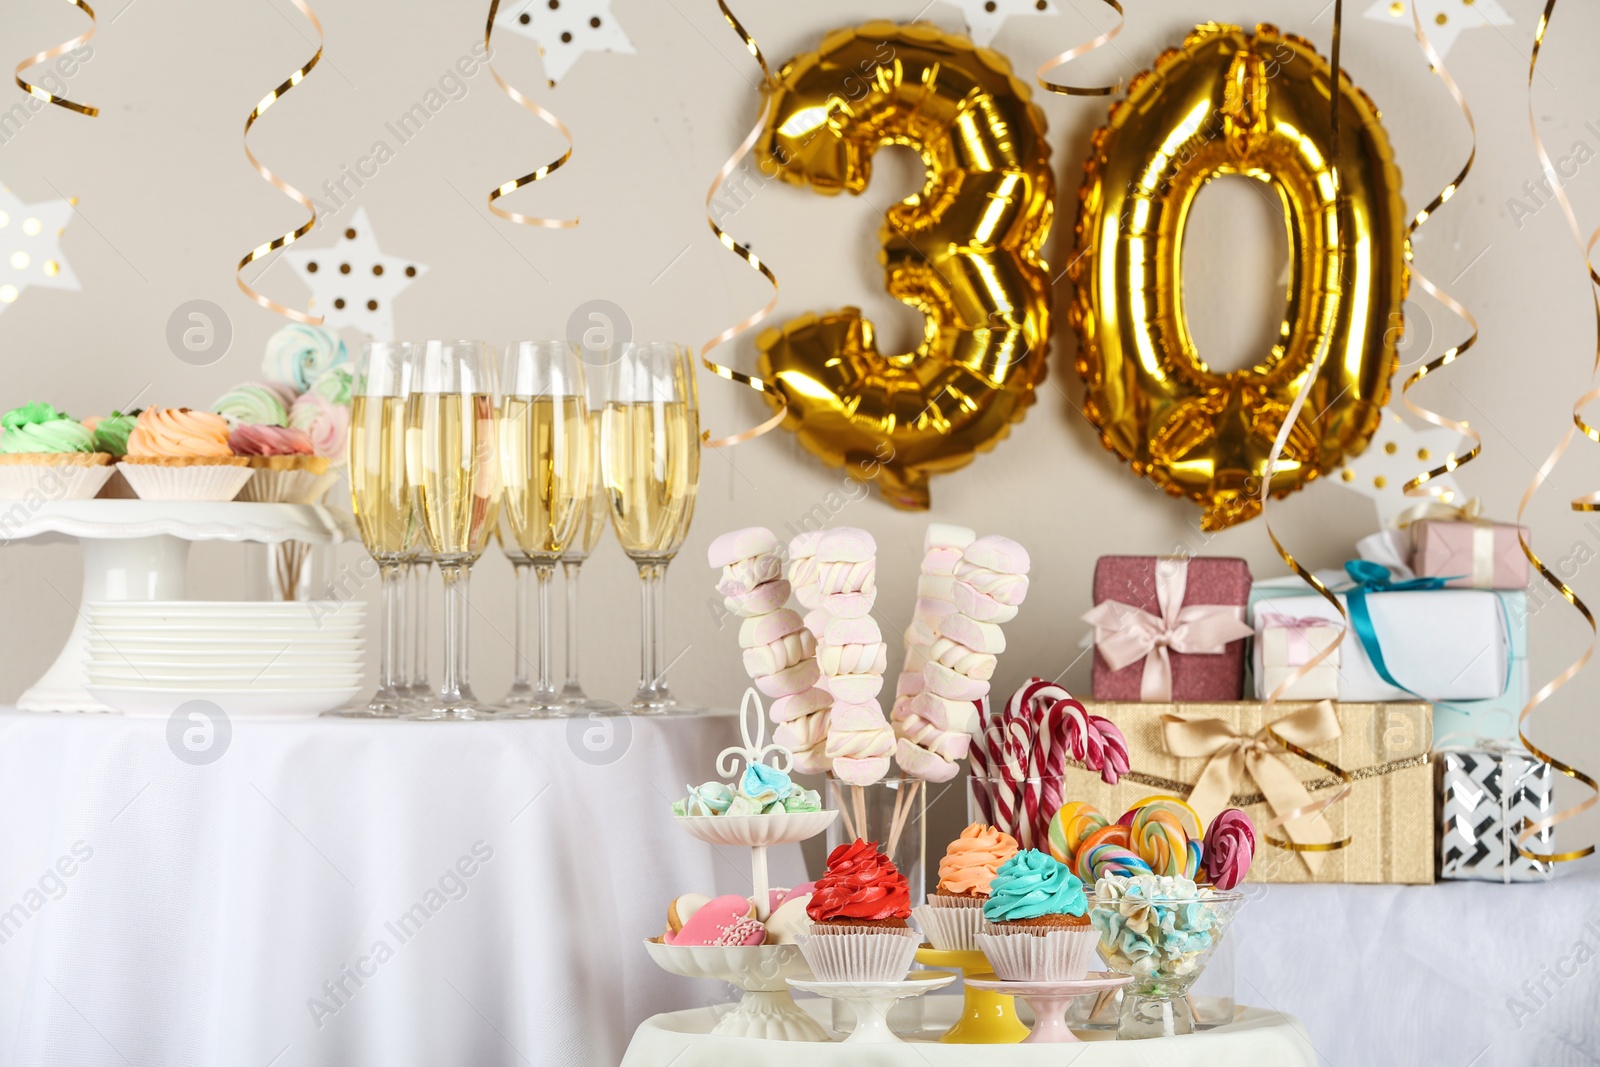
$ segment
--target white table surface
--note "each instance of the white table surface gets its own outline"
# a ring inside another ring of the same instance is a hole
[[[141,1067],[471,1067],[618,1064],[633,1029],[645,1016],[718,1000],[718,988],[666,975],[639,950],[640,938],[660,929],[670,896],[695,889],[749,892],[748,851],[714,849],[673,828],[667,806],[685,783],[712,777],[714,754],[738,739],[735,719],[628,720],[632,737],[595,735],[590,721],[429,724],[332,720],[281,723],[235,722],[225,751],[211,764],[185,762],[169,747],[166,721],[0,712],[0,1064]],[[774,884],[799,876],[799,848],[773,849]],[[419,903],[429,916],[396,932],[392,924]],[[379,941],[393,954],[380,962],[373,953]],[[323,985],[343,982],[336,1002]],[[369,973],[358,986],[345,967]]]
[[[1002,1045],[939,1044],[936,1039],[954,1022],[962,1003],[960,996],[931,994],[925,998],[925,1040],[911,1040],[898,1045],[852,1045],[844,1043],[772,1042],[708,1034],[718,1017],[717,1007],[657,1014],[640,1025],[621,1067],[725,1067],[730,1064],[759,1064],[763,1067],[1008,1067],[1136,1067],[1223,1067],[1229,1065],[1272,1067],[1317,1067],[1316,1055],[1299,1023],[1291,1017],[1246,1007],[1234,1023],[1195,1035],[1135,1042],[1115,1042],[1111,1033],[1084,1032],[1080,1044]],[[799,1002],[827,1028],[828,1002],[808,998]]]

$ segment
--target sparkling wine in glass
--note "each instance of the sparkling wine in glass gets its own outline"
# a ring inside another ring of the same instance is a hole
[[[403,712],[406,682],[401,673],[402,650],[401,588],[412,554],[415,520],[410,487],[406,479],[405,412],[410,380],[410,346],[400,342],[371,342],[364,346],[353,382],[349,453],[349,474],[354,518],[363,544],[378,565],[382,595],[378,689],[366,705],[340,714],[365,717],[396,717]]]
[[[591,425],[586,396],[583,359],[578,346],[565,342],[521,342],[514,345],[509,356],[500,420],[503,499],[507,527],[525,556],[533,561],[538,597],[537,681],[528,714],[552,715],[561,711],[560,695],[555,688],[551,657],[550,588],[556,563],[581,532],[591,490]]]
[[[631,706],[635,712],[652,713],[672,710],[677,704],[666,682],[664,580],[667,566],[681,546],[692,519],[699,477],[700,441],[696,387],[690,348],[675,343],[627,343],[608,351],[606,401],[602,416],[602,469],[612,525],[623,550],[635,563],[641,579],[641,681]]]
[[[467,677],[468,585],[471,567],[482,554],[494,525],[499,501],[497,383],[494,350],[487,344],[475,341],[426,341],[414,347],[410,393],[406,405],[407,466],[418,514],[432,554],[439,567],[444,586],[445,630],[443,677],[434,705],[412,716],[427,719],[475,719],[492,715],[473,695]]]
[[[529,662],[528,615],[530,584],[534,560],[523,552],[514,535],[507,527],[509,510],[502,507],[497,526],[496,539],[513,568],[514,594],[514,659],[513,680],[499,707],[505,712],[524,712],[534,704],[534,686],[530,683],[528,667]]]
[[[608,505],[600,473],[599,416],[592,412],[591,440],[592,445],[591,491],[587,498],[584,519],[581,529],[561,558],[564,575],[564,593],[566,613],[566,681],[560,695],[563,705],[570,711],[579,709],[590,701],[579,680],[580,669],[579,580],[581,567],[597,545],[606,526]]]

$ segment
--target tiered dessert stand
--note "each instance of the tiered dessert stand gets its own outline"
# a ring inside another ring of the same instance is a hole
[[[184,600],[189,546],[194,541],[336,544],[355,536],[349,517],[321,506],[254,502],[197,502],[130,499],[92,499],[68,501],[17,501],[0,508],[0,545],[30,540],[48,543],[78,541],[83,547],[84,579],[77,621],[55,663],[18,700],[19,709],[35,711],[111,712],[87,691],[84,667],[87,659],[88,625],[82,602]]]
[[[721,946],[677,946],[650,939],[645,947],[658,966],[681,977],[721,979],[745,991],[736,1009],[721,1018],[711,1033],[792,1041],[830,1041],[822,1027],[792,1000],[787,980],[810,978],[810,971],[797,945]],[[675,817],[677,824],[697,839],[713,845],[750,848],[756,918],[765,922],[771,913],[767,852],[769,846],[802,842],[826,830],[839,813],[833,810],[746,815],[710,815]],[[746,690],[740,713],[743,746],[724,749],[717,758],[717,774],[738,781],[746,768],[774,756],[772,767],[787,774],[793,762],[790,751],[777,743],[765,743],[766,716],[755,689]]]

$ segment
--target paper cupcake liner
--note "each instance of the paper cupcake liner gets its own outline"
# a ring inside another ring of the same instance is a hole
[[[79,500],[93,498],[115,472],[111,465],[22,464],[0,464],[0,500]]]
[[[927,904],[933,907],[942,908],[957,908],[981,910],[989,898],[985,896],[959,895],[935,893],[928,897]]]
[[[172,466],[123,462],[117,468],[141,499],[183,501],[232,501],[252,475],[250,467],[233,465],[206,465]]]
[[[819,932],[818,927],[826,924],[814,924],[812,932],[797,938],[797,943],[814,976],[821,981],[896,982],[904,980],[909,972],[921,939],[917,932],[909,928],[851,928],[847,930],[825,929]]]
[[[265,468],[251,468],[251,476],[235,498],[241,501],[305,504],[317,502],[338,477],[332,472],[314,473],[308,470],[281,470]]]
[[[934,948],[943,951],[977,951],[976,935],[985,928],[981,907],[934,905],[930,897],[930,904],[919,906],[912,910],[915,920]]]
[[[1091,925],[1071,930],[1051,930],[1042,936],[1025,930],[997,933],[980,933],[976,935],[977,948],[982,952],[999,978],[1005,981],[1035,981],[1052,982],[1081,980],[1088,970],[1098,943],[1098,933]]]

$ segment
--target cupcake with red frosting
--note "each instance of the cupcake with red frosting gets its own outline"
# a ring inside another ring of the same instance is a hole
[[[902,981],[908,973],[921,937],[906,923],[911,913],[908,881],[875,844],[859,840],[835,848],[828,858],[826,872],[814,886],[807,914],[812,923],[809,933],[798,939],[802,952],[816,977],[825,981]]]
[[[247,458],[253,474],[237,498],[241,500],[293,503],[313,503],[325,492],[334,477],[329,472],[329,460],[318,455],[309,437],[299,429],[272,425],[239,423],[233,427],[228,443],[235,455]]]

